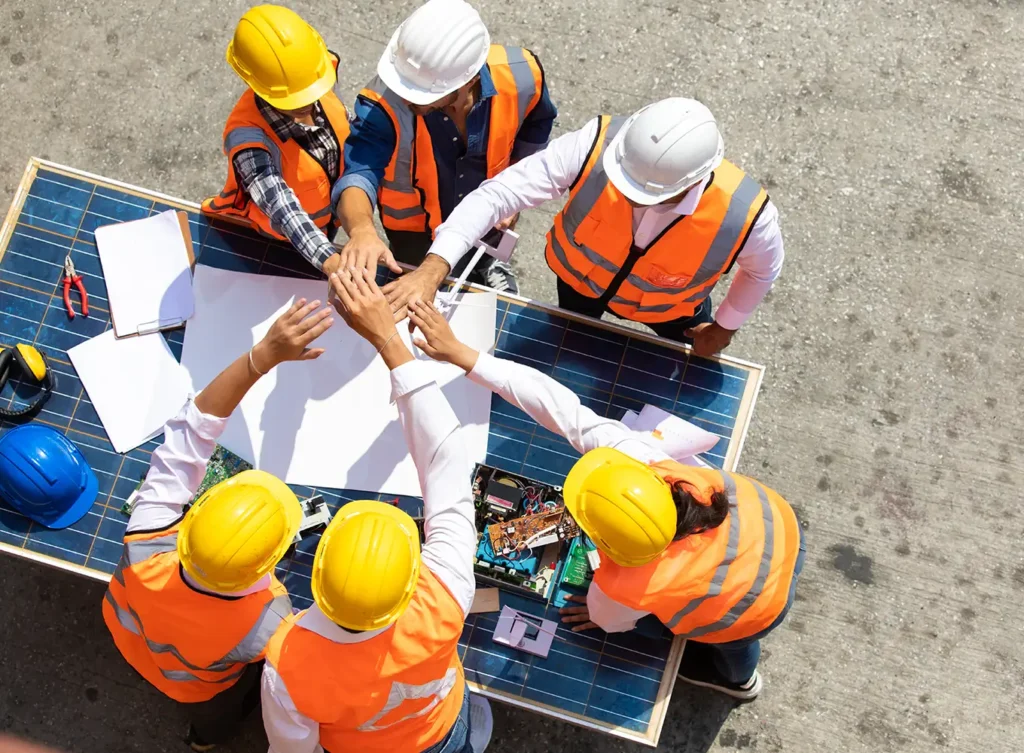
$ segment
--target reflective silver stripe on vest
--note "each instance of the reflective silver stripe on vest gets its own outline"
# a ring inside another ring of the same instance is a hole
[[[199,677],[185,670],[170,670],[161,668],[161,674],[166,678],[173,681],[186,682],[194,681],[212,684],[222,684],[236,679],[242,675],[246,668],[244,664],[237,671],[212,680]]]
[[[419,202],[419,194],[413,186],[414,177],[412,171],[415,128],[415,115],[406,103],[385,85],[379,77],[375,77],[365,88],[373,92],[390,107],[397,121],[394,125],[396,132],[396,146],[394,156],[394,177],[392,181],[386,177],[381,180],[381,187],[397,192],[414,195]],[[426,214],[422,207],[418,206],[412,208],[394,211],[411,214],[398,215],[393,212],[385,211],[388,215],[399,219]]]
[[[734,625],[760,595],[769,574],[774,551],[774,512],[768,500],[766,491],[762,485],[758,482],[751,480],[756,490],[761,507],[764,521],[764,537],[765,542],[761,560],[754,582],[745,595],[720,619],[716,622],[687,633],[687,638],[695,638],[710,633],[726,629]]]
[[[631,300],[618,296],[613,296],[610,301],[611,304],[618,304],[629,308],[639,313],[645,312],[652,313],[666,312],[676,307],[678,303],[667,303],[643,305],[637,305],[636,301]]]
[[[532,70],[524,54],[524,49],[517,47],[507,47],[506,50],[508,62],[517,91],[518,110],[517,115],[517,128],[522,125],[528,113],[529,105],[537,89]]]
[[[111,605],[120,625],[134,635],[141,636],[142,634],[138,626],[135,622],[131,615],[124,611],[117,603],[109,589],[105,593],[104,600]]]
[[[262,612],[244,638],[227,654],[211,667],[225,667],[238,663],[251,663],[260,655],[284,618],[291,614],[291,603],[288,595],[284,594],[276,597],[264,605]]]
[[[724,481],[725,492],[729,501],[729,532],[726,552],[724,557],[717,567],[708,590],[705,595],[691,600],[665,624],[672,630],[686,617],[695,611],[706,601],[719,596],[730,567],[736,558],[740,539],[740,527],[741,523],[738,511],[736,485],[731,475],[723,471],[721,475]]]
[[[125,542],[122,549],[122,553],[113,577],[121,586],[125,585],[123,570],[138,564],[154,556],[175,551],[177,547],[177,531],[154,539],[134,540]]]
[[[395,682],[391,685],[388,698],[383,708],[372,718],[358,727],[358,731],[378,731],[392,726],[408,719],[415,718],[427,714],[449,695],[456,683],[458,675],[456,668],[449,668],[443,678],[420,685]],[[426,706],[417,712],[406,716],[388,725],[377,726],[377,723],[406,700],[422,699],[434,696],[433,700]]]
[[[381,211],[386,215],[395,219],[405,219],[418,216],[423,215],[425,210],[420,206],[415,206],[402,209],[394,208],[381,204]]]
[[[322,209],[316,212],[309,215],[310,218],[314,220],[327,216],[331,215],[333,211],[333,208],[329,202],[328,205]]]
[[[733,249],[740,238],[746,225],[746,219],[755,200],[761,192],[761,186],[745,174],[740,184],[732,194],[726,214],[706,255],[699,268],[687,287],[700,287],[716,275],[724,271]],[[704,296],[703,291],[694,295]]]
[[[569,263],[565,251],[554,230],[552,230],[549,235],[551,249],[554,255],[571,276],[579,282],[587,286],[596,296],[600,296],[603,290],[597,283],[580,275]]]
[[[277,145],[261,128],[253,126],[244,126],[235,128],[228,132],[224,139],[223,149],[226,155],[230,155],[234,149],[244,144],[258,142],[269,152],[278,172],[282,172],[281,165],[281,154]]]

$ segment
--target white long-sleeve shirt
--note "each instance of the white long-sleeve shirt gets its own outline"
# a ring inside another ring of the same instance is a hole
[[[451,267],[499,221],[563,195],[580,174],[598,133],[599,122],[596,117],[580,129],[556,138],[544,149],[524,159],[483,183],[461,201],[449,217],[438,229],[430,253],[442,257]],[[763,299],[780,273],[785,258],[777,208],[769,201],[755,223],[745,244],[735,260],[738,270],[726,295],[718,306],[714,319],[725,329],[738,330]],[[675,203],[633,209],[634,244],[643,249],[679,215],[693,214],[706,182]]]
[[[636,432],[617,420],[600,416],[582,403],[576,394],[552,378],[528,366],[482,353],[469,376],[471,380],[490,389],[524,412],[551,432],[562,435],[580,454],[601,447],[614,448],[644,463],[651,463],[672,459],[658,447],[658,440],[649,432]],[[618,632],[633,629],[637,620],[649,613],[630,608],[613,600],[604,593],[596,583],[592,583],[587,595],[587,603],[591,620],[607,632]],[[715,445],[715,439],[693,425],[694,455],[710,450]],[[702,464],[697,458],[682,461],[695,465]]]
[[[209,460],[228,419],[202,413],[190,397],[177,415],[166,424],[164,431],[164,441],[153,453],[147,476],[138,491],[136,501],[127,526],[127,533],[136,533],[164,528],[181,519],[184,506],[192,499],[203,480]],[[211,592],[198,585],[187,573],[183,573],[185,578],[194,589],[222,596],[243,596],[269,588],[271,581],[270,574],[243,591],[228,593]]]
[[[414,360],[391,371],[393,396],[397,404],[405,437],[418,473],[424,500],[425,543],[422,550],[422,562],[446,587],[467,615],[475,594],[475,583],[472,564],[477,542],[471,487],[472,463],[458,419],[432,376],[428,364]],[[270,753],[321,753],[319,724],[298,711],[279,674],[267,663],[262,680],[262,708]],[[355,643],[367,640],[392,627],[360,633],[350,633],[331,621],[315,605],[300,615],[298,624],[336,643]]]

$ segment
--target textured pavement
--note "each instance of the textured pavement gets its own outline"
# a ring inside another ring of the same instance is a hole
[[[807,525],[809,558],[790,620],[766,641],[763,698],[738,710],[709,693],[679,689],[673,701],[660,749],[678,751],[900,752],[1024,750],[1020,710],[1024,697],[1024,559],[1020,488],[1024,481],[1022,343],[1024,262],[1020,244],[1024,166],[1024,5],[1019,0],[710,2],[591,0],[479,1],[495,41],[527,45],[541,57],[560,112],[558,132],[578,127],[598,112],[625,114],[666,95],[692,95],[708,103],[723,127],[727,155],[764,183],[780,209],[788,256],[780,282],[728,351],[769,368],[739,469],[769,483],[795,504]],[[34,155],[195,201],[220,188],[225,167],[219,146],[224,119],[241,89],[222,54],[244,2],[112,0],[100,3],[0,0],[0,205],[8,206],[28,158]],[[2,557],[0,727],[77,753],[181,751],[182,713],[135,677],[118,656],[102,625],[98,584]],[[311,20],[341,57],[341,78],[350,98],[371,75],[384,43],[412,2],[290,3]],[[640,748],[510,708],[496,707],[496,751],[632,751]],[[526,295],[552,302],[555,285],[541,258],[542,238],[555,205],[525,215],[517,261]],[[265,749],[258,722],[228,752]]]

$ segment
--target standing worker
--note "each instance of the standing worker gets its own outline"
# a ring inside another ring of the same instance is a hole
[[[436,382],[428,364],[415,360],[398,335],[390,308],[369,270],[349,268],[331,278],[337,307],[351,327],[373,345],[391,371],[392,392],[423,492],[426,541],[422,549],[414,519],[394,506],[372,500],[344,504],[323,534],[313,562],[312,585],[314,606],[286,620],[269,645],[263,683],[263,713],[271,753],[357,752],[362,753],[482,753],[488,744],[493,722],[487,700],[469,695],[457,646],[476,589],[472,565],[477,539],[470,481],[473,466],[463,430]]]
[[[319,270],[335,250],[331,242],[337,230],[330,193],[343,171],[342,148],[349,131],[348,113],[333,90],[337,80],[338,56],[328,50],[319,34],[294,12],[281,6],[263,5],[252,8],[243,15],[225,54],[231,67],[250,88],[240,98],[228,118],[223,137],[223,149],[228,158],[228,176],[222,193],[203,202],[204,212],[237,218],[261,233],[280,240],[288,240],[303,257]]]
[[[337,259],[338,265],[375,269],[378,259],[398,273],[397,260],[420,268],[402,277],[402,290],[436,290],[452,266],[436,255],[423,262],[434,233],[466,195],[516,161],[542,149],[547,143],[557,111],[549,96],[541,63],[533,53],[522,48],[491,45],[489,34],[477,11],[463,0],[428,0],[397,29],[378,63],[378,76],[358,95],[352,132],[345,148],[345,174],[336,187],[339,221],[350,237]],[[500,291],[519,292],[510,266],[486,256],[470,278]],[[379,238],[373,224],[373,208],[377,204],[390,249]],[[498,224],[504,229],[515,224],[515,211],[494,221],[479,237]],[[384,289],[390,301],[394,283]]]
[[[575,598],[588,606],[563,608],[563,621],[577,624],[575,631],[597,627],[611,633],[633,629],[638,618],[653,613],[675,634],[688,638],[679,677],[689,683],[718,690],[744,702],[755,699],[763,684],[757,669],[761,638],[781,623],[792,604],[804,554],[799,525],[791,507],[776,492],[743,475],[677,463],[656,447],[657,441],[584,407],[575,393],[533,368],[473,350],[456,339],[445,319],[429,304],[417,301],[410,304],[410,318],[426,340],[418,344],[431,356],[464,369],[471,380],[489,388],[549,430],[566,438],[583,456],[570,471],[563,486],[566,508],[602,553],[587,598]]]
[[[568,193],[569,198],[547,235],[546,261],[558,278],[558,304],[562,309],[598,318],[606,311],[622,318],[644,323],[663,338],[692,343],[696,354],[706,356],[722,351],[770,289],[781,270],[784,254],[777,210],[757,182],[723,157],[723,141],[714,117],[704,105],[692,99],[672,98],[647,106],[628,118],[600,116],[579,130],[556,138],[547,148],[504,171],[466,198],[439,229],[426,264],[435,256],[449,265],[462,258],[494,221]],[[713,318],[711,292],[719,278],[735,265],[740,269]],[[435,291],[409,288],[393,297],[400,308],[413,294],[430,301]]]
[[[305,347],[332,325],[329,308],[313,313],[320,303],[299,300],[273,324],[265,338],[226,368],[165,427],[163,444],[156,450],[127,526],[122,556],[104,598],[103,616],[117,647],[131,666],[159,691],[185,705],[191,720],[188,741],[194,751],[206,751],[231,737],[244,717],[258,704],[260,674],[267,643],[292,606],[285,589],[272,572],[291,544],[302,520],[301,507],[293,492],[279,479],[261,471],[246,471],[210,488],[185,515],[182,511],[202,482],[211,455],[231,413],[259,378],[283,361],[315,359],[324,351]]]

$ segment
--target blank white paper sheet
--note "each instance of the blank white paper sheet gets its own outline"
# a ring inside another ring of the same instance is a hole
[[[178,413],[189,397],[190,383],[188,374],[176,360],[160,333],[117,339],[113,330],[108,331],[70,349],[68,355],[102,423],[115,450],[119,453],[126,453],[161,433],[166,422]]]
[[[281,364],[256,383],[231,417],[218,443],[256,466],[293,484],[398,495],[423,496],[391,396],[390,372],[372,347],[335,315],[335,325],[311,345],[327,351],[317,360]],[[194,272],[195,312],[186,329],[182,360],[196,392],[210,382],[220,371],[264,336],[274,321],[298,298],[327,302],[328,282],[225,271],[199,264]],[[399,325],[399,333],[417,356],[429,363],[443,392],[468,433],[467,442],[478,462],[485,458],[490,417],[491,391],[470,381],[459,368],[430,360],[411,345],[407,325]],[[457,337],[478,350],[491,350],[495,338],[496,296],[492,293],[467,295],[449,318]]]
[[[118,337],[146,333],[179,326],[192,316],[194,305],[190,261],[178,217],[173,209],[147,218],[98,228],[95,232],[96,244],[104,275],[114,329]]]

